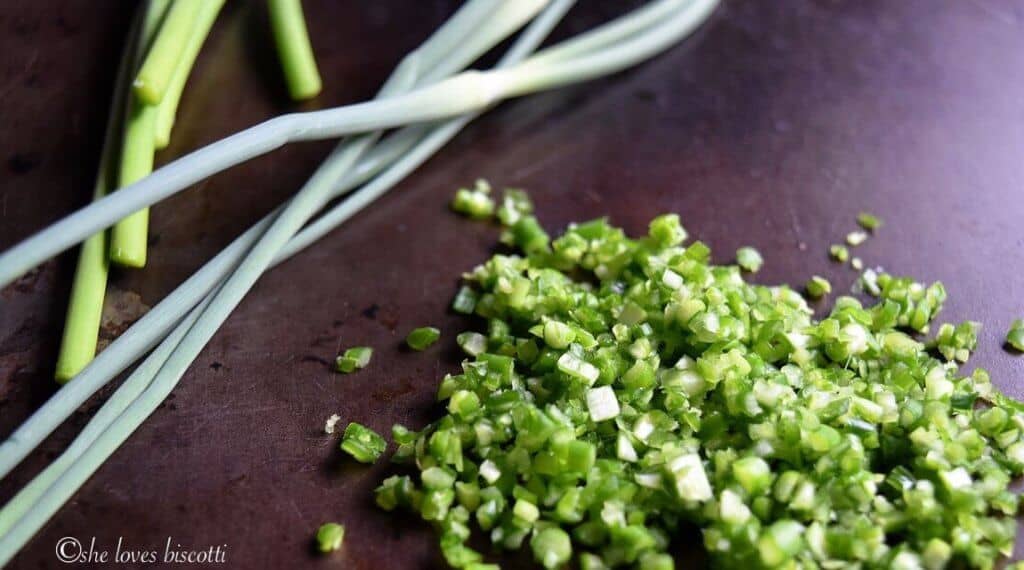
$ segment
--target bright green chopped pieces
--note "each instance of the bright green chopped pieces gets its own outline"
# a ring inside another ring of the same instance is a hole
[[[365,368],[369,363],[372,357],[373,349],[369,347],[361,346],[347,349],[344,353],[336,358],[335,365],[335,369],[339,372],[346,373],[350,373],[358,369]]]
[[[535,534],[530,543],[535,560],[545,568],[550,569],[556,568],[568,562],[572,553],[572,545],[569,535],[559,527],[548,527]]]
[[[839,244],[834,244],[829,247],[830,256],[836,261],[840,263],[845,263],[849,258],[849,250],[846,246]]]
[[[868,239],[868,235],[865,231],[854,231],[847,234],[846,241],[849,246],[857,246],[861,244]]]
[[[815,299],[818,299],[831,293],[832,289],[831,284],[828,280],[820,276],[815,275],[804,285],[809,296]]]
[[[658,217],[651,221],[649,225],[649,239],[658,247],[662,248],[679,246],[688,238],[688,233],[681,223],[678,214],[666,214]]]
[[[495,204],[491,195],[491,187],[487,181],[481,179],[476,181],[474,189],[462,188],[457,190],[451,204],[452,210],[474,219],[487,219],[493,216],[495,211]]]
[[[323,553],[328,553],[339,549],[342,545],[345,531],[344,526],[337,523],[324,523],[318,530],[316,534],[316,539],[318,550]]]
[[[794,520],[780,520],[771,525],[762,535],[758,541],[758,545],[761,561],[766,568],[777,568],[797,554],[803,548],[803,540],[804,526]]]
[[[534,254],[549,252],[549,236],[541,226],[536,218],[531,215],[523,215],[508,229],[509,237],[508,242],[528,254]]]
[[[615,418],[620,414],[620,406],[613,389],[609,386],[603,386],[588,390],[586,396],[586,404],[592,421],[599,422]]]
[[[763,259],[759,251],[751,247],[742,247],[737,250],[736,255],[737,264],[743,269],[749,272],[755,273],[763,266]]]
[[[838,295],[830,312],[818,320],[802,295],[788,287],[756,285],[743,280],[740,265],[713,266],[706,244],[689,242],[677,215],[660,216],[638,240],[602,219],[572,225],[561,235],[537,240],[512,230],[534,214],[509,206],[503,222],[515,253],[500,253],[467,273],[454,305],[480,319],[481,327],[455,337],[467,357],[460,372],[442,378],[437,394],[446,413],[418,432],[395,426],[396,459],[414,474],[388,477],[376,491],[376,502],[384,509],[408,508],[438,528],[442,554],[452,567],[484,569],[482,554],[469,546],[469,536],[480,530],[498,550],[528,549],[542,567],[674,569],[668,546],[685,522],[698,525],[713,568],[937,568],[954,565],[987,569],[1012,550],[1019,497],[1009,484],[1024,471],[1024,406],[999,393],[981,368],[965,374],[959,367],[977,346],[977,323],[941,326],[931,342],[922,339],[946,299],[944,286],[867,270],[860,279],[873,304]],[[818,276],[807,285],[809,294],[827,295],[832,287]]]
[[[566,349],[575,339],[575,332],[569,325],[555,320],[550,320],[543,324],[543,337],[546,344],[552,348],[559,349]]]
[[[966,362],[977,345],[977,335],[981,327],[980,323],[972,321],[966,321],[955,326],[948,323],[942,324],[936,334],[933,345],[943,356],[948,361]]]
[[[527,193],[520,189],[505,189],[501,205],[497,211],[497,217],[502,225],[508,227],[514,226],[522,217],[532,214],[534,210],[533,204]]]
[[[873,214],[866,212],[861,212],[857,217],[857,223],[866,230],[873,232],[882,226],[883,224],[882,220]]]
[[[474,312],[478,298],[477,293],[471,288],[467,286],[461,286],[453,300],[452,308],[455,312],[463,314],[471,314]]]
[[[1016,319],[1012,324],[1006,336],[1006,342],[1018,351],[1024,352],[1024,319]]]
[[[361,424],[353,422],[346,427],[340,448],[358,461],[364,463],[373,463],[383,454],[386,448],[386,443],[384,438],[371,429]]]
[[[475,357],[486,351],[488,342],[487,337],[482,334],[470,331],[459,333],[456,338],[457,344],[465,351],[467,355]]]
[[[434,327],[422,327],[411,330],[406,338],[406,342],[409,347],[417,351],[422,351],[435,343],[440,337],[440,330]]]

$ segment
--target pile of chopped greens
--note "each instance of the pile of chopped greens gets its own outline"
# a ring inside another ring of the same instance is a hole
[[[476,570],[491,568],[467,543],[473,528],[481,530],[502,549],[529,548],[538,563],[550,569],[572,562],[583,570],[628,566],[650,570],[674,568],[670,545],[683,525],[696,524],[714,566],[744,568],[939,568],[950,565],[987,568],[1012,551],[1019,498],[1008,486],[1024,467],[1024,413],[1020,404],[998,393],[984,370],[962,375],[957,368],[976,346],[977,323],[941,326],[934,340],[922,339],[946,298],[944,286],[884,274],[874,277],[875,305],[841,295],[828,316],[816,321],[803,296],[786,286],[769,287],[744,282],[739,267],[711,265],[709,246],[697,241],[684,244],[687,234],[674,213],[653,219],[647,236],[633,240],[603,219],[573,225],[552,241],[539,224],[525,195],[516,191],[498,209],[506,241],[521,253],[496,255],[466,275],[453,309],[482,317],[486,330],[464,332],[456,339],[468,356],[460,374],[445,376],[437,393],[448,413],[418,433],[395,425],[396,460],[415,467],[415,475],[391,475],[375,492],[383,509],[410,508],[438,527],[443,555],[451,566]],[[494,216],[488,187],[461,191],[453,207],[477,218]],[[737,258],[750,271],[761,262],[747,251]],[[807,285],[811,295],[827,293],[826,280]]]

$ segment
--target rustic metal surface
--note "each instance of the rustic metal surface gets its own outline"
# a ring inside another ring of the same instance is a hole
[[[474,125],[400,187],[311,249],[268,274],[249,295],[164,404],[15,559],[15,568],[52,567],[59,538],[96,539],[98,548],[164,549],[167,539],[187,550],[224,545],[229,565],[243,567],[427,568],[441,565],[430,530],[408,517],[387,517],[372,506],[371,490],[391,467],[352,465],[336,452],[336,438],[322,435],[323,422],[332,412],[385,431],[394,421],[419,427],[435,413],[433,394],[438,379],[458,363],[453,334],[470,323],[446,310],[459,273],[487,257],[498,235],[494,228],[456,218],[445,210],[453,189],[478,177],[530,189],[548,229],[603,214],[636,233],[658,212],[677,211],[693,234],[709,243],[722,263],[742,244],[756,245],[768,261],[757,281],[801,284],[812,274],[826,275],[843,292],[855,273],[828,261],[826,249],[852,229],[858,210],[875,210],[889,223],[855,253],[868,263],[946,284],[950,292],[944,320],[977,319],[985,323],[975,363],[991,370],[995,383],[1021,397],[1024,360],[1000,347],[1011,318],[1024,316],[1024,77],[1024,5],[1014,0],[731,0],[697,37],[645,66],[615,78],[507,104]],[[0,4],[0,244],[4,249],[88,200],[114,68],[133,2],[8,0]],[[154,208],[149,268],[115,276],[116,285],[153,305],[244,228],[297,188],[330,147],[327,143],[292,146],[224,173]],[[289,109],[261,22],[260,2],[229,6],[201,56],[164,160]],[[306,0],[311,30],[327,88],[315,107],[356,101],[371,95],[391,67],[449,14],[455,2]],[[54,391],[51,375],[74,260],[67,254],[0,293],[0,436],[6,436]],[[63,448],[109,391],[89,403],[0,485],[3,502]],[[321,521],[339,520],[348,526],[346,551],[322,560],[311,554],[309,538]],[[374,363],[359,374],[341,377],[326,368],[339,346],[374,345]],[[579,31],[619,11],[618,2],[585,0],[559,32]],[[405,331],[427,323],[441,327],[445,341],[421,355],[399,349]]]

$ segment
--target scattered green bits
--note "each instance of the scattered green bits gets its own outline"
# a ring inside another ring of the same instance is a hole
[[[883,224],[882,220],[878,217],[868,212],[861,212],[857,218],[857,223],[866,230],[873,232],[882,226]]]
[[[463,188],[457,190],[451,204],[452,210],[474,219],[487,219],[493,216],[495,211],[495,204],[493,199],[490,195],[491,191],[490,183],[482,179],[478,179],[473,189]]]
[[[503,226],[510,227],[514,225],[524,216],[532,214],[534,210],[533,204],[527,193],[520,189],[505,189],[501,205],[497,211],[497,217],[499,221]]]
[[[358,423],[352,422],[346,427],[340,448],[358,461],[364,463],[373,463],[383,454],[386,448],[386,443],[384,438],[371,429]]]
[[[736,255],[737,264],[743,269],[749,272],[755,273],[763,266],[763,259],[759,251],[751,247],[742,247],[737,250]]]
[[[331,522],[323,524],[318,530],[316,534],[316,540],[319,551],[323,553],[327,553],[338,550],[342,546],[345,530],[343,525]]]
[[[649,239],[658,247],[670,247],[677,246],[684,242],[688,237],[688,233],[681,223],[678,214],[664,214],[653,219],[649,225]]]
[[[840,263],[845,263],[849,258],[849,251],[847,247],[843,245],[839,244],[832,244],[829,249],[830,256],[836,261]]]
[[[456,342],[463,350],[467,355],[475,357],[486,351],[487,347],[487,337],[482,334],[470,331],[457,334]]]
[[[504,240],[510,245],[517,247],[528,254],[535,254],[544,253],[549,251],[549,236],[539,223],[535,217],[531,215],[523,215],[507,230],[507,238]]]
[[[394,426],[395,458],[412,472],[386,478],[375,493],[381,509],[408,508],[438,528],[442,554],[451,567],[484,570],[483,558],[467,541],[478,528],[498,549],[527,549],[542,567],[672,569],[668,545],[683,520],[698,523],[712,566],[730,568],[938,568],[954,564],[989,569],[1012,548],[1019,497],[1009,484],[1024,471],[1024,406],[999,393],[981,368],[965,374],[959,366],[975,347],[977,329],[971,324],[941,327],[933,342],[920,342],[910,331],[924,333],[945,302],[944,287],[869,270],[862,278],[874,304],[842,295],[825,318],[817,319],[803,296],[786,286],[762,286],[744,281],[739,265],[713,266],[708,246],[697,241],[686,246],[678,217],[669,215],[652,222],[648,235],[634,240],[603,218],[572,225],[541,254],[522,251],[526,241],[512,242],[519,252],[497,254],[465,275],[464,307],[486,325],[456,336],[467,357],[460,373],[443,377],[436,394],[446,413],[418,432]],[[825,294],[831,286],[818,276],[807,289]]]
[[[1018,351],[1024,352],[1024,319],[1016,319],[1012,324],[1006,336],[1006,342]]]
[[[805,287],[809,296],[815,299],[818,299],[829,294],[832,290],[831,283],[826,279],[820,276],[814,275],[807,283]]]
[[[411,348],[418,351],[422,351],[435,343],[440,337],[440,329],[433,327],[421,327],[413,330],[407,335],[406,340],[407,345]]]
[[[366,368],[372,358],[373,348],[362,346],[348,348],[344,353],[336,358],[335,365],[335,369],[339,372],[346,373],[350,373],[358,369]]]
[[[943,356],[948,361],[966,362],[977,345],[977,335],[982,324],[972,321],[966,321],[955,326],[948,323],[941,325],[932,344]]]
[[[868,238],[868,234],[863,231],[854,231],[847,234],[846,241],[849,246],[857,246],[863,243]]]
[[[462,314],[473,314],[478,298],[474,290],[467,286],[461,286],[453,300],[452,309],[456,312]]]

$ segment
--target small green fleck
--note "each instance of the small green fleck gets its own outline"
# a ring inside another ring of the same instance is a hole
[[[858,224],[863,228],[872,232],[881,227],[883,224],[882,220],[878,217],[868,212],[862,212],[858,215],[857,220]]]
[[[659,248],[665,248],[678,246],[687,239],[688,234],[685,228],[683,227],[677,214],[665,214],[655,218],[650,222],[648,235],[653,244]]]
[[[832,244],[829,249],[830,255],[834,260],[840,263],[845,263],[849,258],[849,251],[847,247],[843,245],[839,244]]]
[[[479,179],[473,189],[463,188],[457,190],[451,204],[452,210],[474,219],[487,219],[494,215],[495,209],[494,199],[490,195],[491,187],[485,180]]]
[[[362,346],[348,349],[341,355],[336,358],[335,364],[335,368],[338,372],[349,373],[367,366],[372,356],[373,348]]]
[[[572,545],[568,533],[556,526],[546,528],[535,534],[531,541],[531,546],[535,560],[547,569],[557,568],[565,563],[570,559],[572,552]]]
[[[339,549],[343,542],[345,529],[343,525],[334,522],[324,524],[319,528],[316,534],[316,539],[319,551],[323,553],[328,553]]]
[[[972,321],[966,321],[955,326],[949,323],[945,323],[940,326],[932,345],[947,361],[953,361],[966,362],[977,345],[977,335],[981,327],[980,323]]]
[[[501,205],[497,211],[497,217],[503,226],[510,227],[516,224],[522,217],[533,213],[533,205],[531,200],[525,191],[518,189],[505,189]]]
[[[860,257],[855,257],[851,259],[851,267],[858,271],[862,270],[864,266],[862,261]]]
[[[364,463],[373,463],[382,455],[386,448],[386,443],[384,438],[371,429],[358,423],[352,422],[346,427],[340,448],[358,461]]]
[[[1024,319],[1017,319],[1012,324],[1006,336],[1006,342],[1018,351],[1024,352]]]
[[[737,264],[743,269],[749,272],[755,273],[763,266],[763,259],[759,251],[751,247],[745,247],[738,248],[736,255]]]
[[[868,234],[863,231],[855,231],[847,234],[846,241],[849,246],[857,246],[863,243],[868,238]]]
[[[806,283],[806,290],[809,296],[816,299],[820,298],[830,293],[832,289],[830,282],[823,277],[815,275]]]
[[[471,314],[474,312],[478,298],[477,294],[474,290],[467,286],[461,286],[452,303],[452,309],[456,312],[462,314]]]
[[[440,337],[440,330],[434,327],[420,327],[411,331],[406,338],[406,342],[409,347],[418,351],[422,351],[435,343]]]

